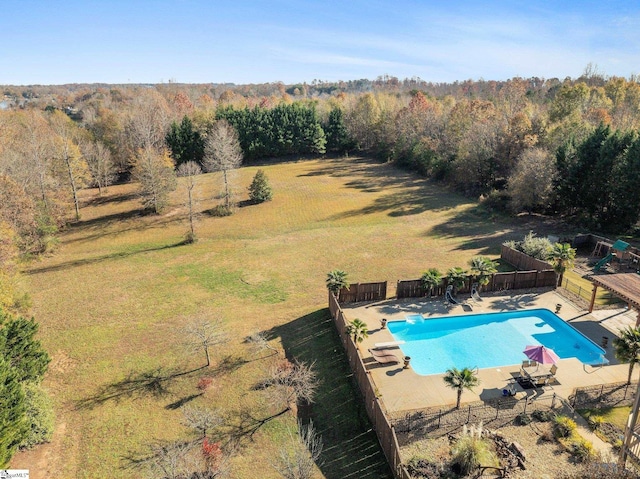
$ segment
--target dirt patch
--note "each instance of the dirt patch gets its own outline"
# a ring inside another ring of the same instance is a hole
[[[49,365],[49,374],[63,374],[68,372],[74,369],[77,365],[77,361],[70,357],[66,352],[67,351],[59,350],[52,355],[52,359]]]
[[[71,439],[67,438],[68,430],[66,422],[60,421],[56,424],[54,432],[52,442],[40,445],[32,449],[18,452],[11,461],[11,467],[15,469],[29,469],[31,479],[46,479],[54,477],[61,477],[63,472],[69,464],[62,464],[61,458],[66,457],[77,457],[77,450],[80,443],[78,436]],[[68,450],[68,445],[72,445],[71,448],[76,449],[71,455]],[[67,477],[73,477],[72,474]]]
[[[524,454],[524,470],[518,467],[511,467],[509,477],[517,479],[528,479],[555,478],[580,469],[582,463],[578,462],[557,443],[552,438],[550,423],[534,422],[525,426],[508,425],[492,432],[499,436],[503,444],[517,443],[518,447]],[[453,436],[443,436],[438,438],[415,441],[403,447],[401,452],[405,463],[415,457],[426,458],[421,464],[425,471],[431,472],[441,470],[451,459],[450,450]],[[500,464],[505,464],[502,456]],[[440,477],[436,475],[427,476],[422,477]],[[431,464],[427,466],[427,462]]]

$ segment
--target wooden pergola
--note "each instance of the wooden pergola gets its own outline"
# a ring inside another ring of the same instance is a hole
[[[617,274],[594,276],[590,278],[594,285],[589,309],[589,313],[593,311],[597,291],[598,287],[602,287],[627,303],[630,308],[634,308],[638,313],[638,317],[636,321],[636,326],[640,325],[640,275],[635,273],[623,273]]]

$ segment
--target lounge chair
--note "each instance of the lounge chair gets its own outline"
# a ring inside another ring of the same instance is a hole
[[[452,293],[453,289],[453,285],[448,285],[445,294],[445,300],[447,304],[454,305],[459,305],[460,303],[454,299]]]
[[[474,283],[472,286],[471,291],[471,299],[475,302],[479,302],[483,301],[478,292],[478,283]]]
[[[400,363],[401,361],[396,354],[390,352],[386,350],[368,349],[375,361],[382,364],[387,363]]]

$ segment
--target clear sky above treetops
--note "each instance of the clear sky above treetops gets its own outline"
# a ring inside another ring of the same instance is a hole
[[[186,83],[258,83],[280,81],[287,83],[373,78],[386,74],[402,78],[416,76],[428,81],[441,82],[470,79],[501,80],[516,76],[553,78],[578,77],[590,62],[603,74],[628,77],[640,72],[640,3],[627,0],[600,1],[584,0],[555,1],[485,0],[468,1],[412,0],[264,0],[6,0],[1,3],[0,26],[0,84],[121,83],[157,83],[171,81]]]

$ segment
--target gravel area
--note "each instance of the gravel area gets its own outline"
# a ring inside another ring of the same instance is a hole
[[[510,442],[517,442],[525,452],[525,470],[514,469],[508,477],[519,479],[554,479],[577,470],[583,465],[564,450],[561,445],[552,439],[551,424],[547,422],[533,422],[527,426],[506,425],[495,431]],[[447,435],[437,438],[414,441],[402,447],[402,455],[405,462],[416,456],[429,458],[434,463],[448,463],[450,458],[450,444]]]

